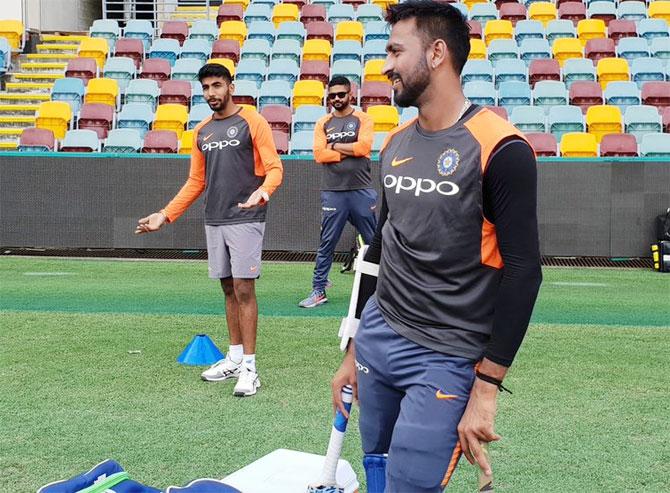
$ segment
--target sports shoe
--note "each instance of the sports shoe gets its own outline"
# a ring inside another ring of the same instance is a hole
[[[308,297],[299,303],[299,307],[308,308],[315,307],[328,301],[325,291],[321,290],[314,289]]]
[[[257,390],[261,385],[257,372],[250,370],[243,366],[240,371],[238,380],[234,388],[233,393],[234,396],[241,397],[250,396],[256,394]]]
[[[218,361],[211,366],[201,374],[201,378],[206,381],[215,382],[221,381],[232,378],[238,378],[241,370],[241,362],[236,363],[229,358],[229,354],[223,359]]]

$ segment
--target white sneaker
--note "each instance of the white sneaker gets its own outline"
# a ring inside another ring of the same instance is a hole
[[[241,362],[236,363],[230,359],[228,355],[223,359],[218,361],[211,366],[201,374],[201,378],[206,381],[215,382],[221,381],[232,378],[238,378],[241,370]]]
[[[234,388],[233,395],[239,397],[250,396],[256,394],[257,390],[261,385],[257,372],[250,370],[242,366],[238,380]]]

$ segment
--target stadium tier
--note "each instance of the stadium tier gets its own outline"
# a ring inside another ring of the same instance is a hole
[[[225,64],[236,78],[235,102],[256,108],[269,120],[280,153],[311,154],[311,129],[325,110],[325,86],[332,75],[344,75],[352,81],[355,103],[372,116],[375,124],[375,150],[379,149],[386,131],[416,115],[416,108],[396,108],[387,78],[382,72],[389,33],[382,14],[389,1],[314,0],[310,3],[233,0],[205,12],[201,7],[177,7],[170,21],[162,22],[157,29],[147,20],[131,20],[122,25],[111,19],[94,20],[87,35],[42,35],[34,53],[23,53],[26,32],[20,21],[0,21],[0,72],[5,80],[5,92],[0,94],[0,149],[91,152],[191,152],[190,130],[210,113],[196,77],[199,69],[206,62]],[[475,103],[488,106],[528,134],[540,156],[670,156],[670,1],[561,1],[553,2],[469,1],[451,4],[468,17],[471,28],[471,53],[462,75],[464,93]]]

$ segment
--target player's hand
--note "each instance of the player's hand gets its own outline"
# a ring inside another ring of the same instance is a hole
[[[346,410],[341,396],[342,392],[342,388],[346,385],[351,385],[353,392],[353,398],[357,401],[357,379],[355,363],[355,352],[353,346],[353,340],[351,340],[350,347],[346,354],[340,367],[335,374],[331,382],[332,398],[333,408],[334,412],[339,409],[342,414],[348,418],[349,414]]]
[[[483,449],[480,442],[498,441],[501,437],[494,432],[494,423],[497,407],[497,399],[498,387],[478,379],[475,379],[468,404],[458,426],[460,444],[464,455],[471,464],[478,464],[485,475],[492,475],[490,464],[487,455]]]
[[[138,224],[135,231],[135,234],[140,234],[158,231],[165,223],[167,219],[165,215],[161,212],[157,212],[150,215],[146,217],[139,219]]]
[[[245,203],[238,203],[238,207],[244,209],[249,209],[266,204],[269,198],[267,193],[261,187],[251,194]]]

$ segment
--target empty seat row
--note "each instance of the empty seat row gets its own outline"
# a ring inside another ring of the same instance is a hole
[[[639,143],[633,135],[621,133],[606,134],[599,143],[595,135],[581,132],[565,133],[558,142],[554,135],[547,133],[528,133],[526,136],[538,156],[558,156],[574,158],[621,157],[634,157],[639,156],[657,158],[665,158],[670,157],[670,134],[664,133],[647,133]]]

